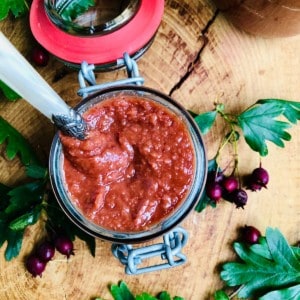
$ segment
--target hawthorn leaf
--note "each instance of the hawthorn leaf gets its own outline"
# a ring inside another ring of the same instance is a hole
[[[224,264],[220,276],[226,282],[228,286],[237,286],[242,285],[238,295],[241,298],[246,298],[254,296],[264,291],[276,288],[276,289],[300,282],[300,261],[296,259],[296,257],[294,253],[283,236],[278,229],[267,228],[266,233],[266,240],[272,260],[268,259],[261,255],[261,248],[257,254],[255,251],[256,249],[252,247],[248,247],[244,244],[240,243],[235,243],[234,248],[238,255],[243,261],[243,263],[231,262]]]
[[[20,252],[22,245],[24,230],[18,230],[18,231],[7,229],[7,233],[6,231],[7,237],[7,246],[5,252],[5,258],[8,262],[9,261],[18,256]]]
[[[266,240],[272,257],[274,261],[284,269],[289,270],[294,270],[295,272],[299,272],[299,279],[300,277],[300,262],[296,257],[290,246],[285,238],[282,234],[278,229],[268,228],[267,227],[266,234]]]
[[[249,265],[251,265],[255,267],[263,267],[261,268],[268,267],[273,268],[275,264],[268,259],[267,259],[253,252],[253,250],[242,243],[236,243],[238,242],[234,243],[234,248],[239,257],[245,262]]]
[[[195,116],[194,119],[200,130],[203,135],[207,134],[211,128],[215,120],[217,115],[217,111],[215,110],[207,112]]]
[[[283,100],[279,99],[262,99],[257,102],[258,103],[262,104],[267,103],[273,103],[283,108],[283,114],[291,123],[296,124],[299,119],[300,121],[300,102]]]
[[[266,156],[268,152],[266,141],[270,141],[280,147],[284,147],[283,140],[288,141],[291,139],[291,135],[288,132],[284,131],[292,126],[288,123],[283,121],[276,120],[275,118],[283,114],[286,111],[282,105],[277,105],[277,102],[267,102],[260,104],[259,103],[243,112],[237,117],[237,121],[243,132],[245,139],[247,143],[254,151],[258,152],[262,156]]]
[[[217,291],[214,293],[214,300],[230,300],[229,296],[223,291],[221,290]]]
[[[297,285],[279,290],[272,291],[259,298],[259,300],[299,300],[300,298],[300,284]]]
[[[29,144],[25,138],[13,127],[5,120],[0,116],[0,144],[7,142],[6,149],[6,154],[9,160],[14,159],[17,154],[19,154],[21,161],[24,165],[33,164],[38,164],[38,160],[34,152]]]
[[[143,294],[137,295],[136,294],[135,300],[155,300],[159,299],[145,292],[141,293]],[[165,298],[162,298],[162,300],[169,300],[170,298],[169,299]]]
[[[16,231],[23,230],[28,226],[35,224],[37,222],[39,218],[41,213],[42,207],[40,204],[33,209],[27,213],[24,214],[11,221],[9,224],[9,228],[12,230]]]
[[[26,175],[29,177],[37,179],[45,179],[47,177],[48,173],[48,169],[38,165],[29,165],[25,168],[26,170]]]
[[[95,1],[93,0],[74,0],[68,2],[68,5],[63,6],[62,9],[58,9],[58,12],[61,17],[66,21],[70,21],[71,22],[79,16],[85,12],[91,7],[95,5]]]
[[[9,205],[6,207],[4,212],[9,216],[13,216],[20,213],[28,210],[32,205],[41,203],[43,198],[45,185],[45,181],[35,181],[37,182],[32,182],[24,184],[10,190],[8,194],[10,197]]]
[[[8,194],[11,189],[11,188],[1,183],[0,184],[0,212],[4,210],[7,206],[9,204],[9,200],[10,198]]]
[[[158,296],[158,299],[161,300],[171,300],[171,297],[169,293],[165,291],[161,292]]]
[[[17,100],[21,98],[16,92],[9,87],[2,81],[0,79],[0,91],[1,89],[4,95],[7,99],[7,100],[12,101],[13,101]]]
[[[15,18],[23,15],[29,10],[29,6],[26,0],[3,0],[1,1],[0,2],[0,21],[5,19],[8,15],[10,11],[11,11]]]
[[[114,299],[115,300],[134,300],[135,298],[124,281],[122,281],[118,284],[120,285],[111,285],[110,291]]]

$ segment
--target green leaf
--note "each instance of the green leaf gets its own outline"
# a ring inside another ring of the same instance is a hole
[[[9,87],[3,82],[0,79],[0,91],[1,89],[6,98],[10,101],[14,101],[20,99],[21,97]]]
[[[24,232],[23,230],[16,231],[7,229],[7,247],[5,251],[5,258],[8,262],[9,261],[18,256],[20,252],[22,245],[23,238]]]
[[[158,296],[158,299],[161,300],[171,300],[171,297],[169,293],[165,291],[161,292]]]
[[[260,237],[259,239],[259,243],[251,245],[250,248],[252,251],[261,256],[267,259],[272,260],[272,257],[266,240],[265,237]]]
[[[198,126],[200,130],[203,135],[207,134],[212,126],[215,120],[217,115],[217,111],[215,110],[212,111],[203,113],[198,115],[194,117],[194,119]]]
[[[230,300],[229,296],[223,291],[221,290],[217,291],[214,293],[214,300]]]
[[[27,166],[26,167],[26,175],[32,178],[41,179],[45,179],[47,177],[48,173],[48,169],[38,165],[29,165]]]
[[[91,7],[95,5],[95,4],[94,0],[72,0],[74,1],[69,1],[68,5],[63,6],[62,9],[58,10],[58,12],[62,18],[66,21],[70,21],[71,22],[79,16],[88,10],[90,6]]]
[[[282,288],[288,285],[298,283],[300,282],[300,264],[286,240],[278,229],[267,228],[266,233],[266,240],[272,260],[268,259],[261,255],[261,248],[257,254],[254,247],[247,248],[247,246],[241,243],[235,243],[234,246],[235,250],[244,263],[229,262],[224,264],[220,276],[226,282],[228,286],[236,286],[243,285],[238,294],[239,298],[246,298],[254,296],[266,290]],[[266,246],[262,244],[264,248]]]
[[[300,260],[300,248],[296,246],[291,246],[291,248],[298,260]]]
[[[253,150],[258,152],[262,156],[266,156],[268,153],[268,149],[265,141],[270,141],[280,147],[284,147],[283,140],[289,141],[291,138],[290,134],[284,131],[292,126],[289,123],[281,121],[276,120],[275,118],[280,116],[285,112],[285,108],[281,105],[277,105],[277,102],[267,102],[265,103],[257,104],[253,107],[249,108],[237,117],[238,124],[242,128],[245,139],[248,144]]]
[[[10,11],[11,11],[14,16],[17,17],[24,15],[29,9],[28,4],[26,1],[27,0],[4,0],[0,1],[0,21],[5,19],[8,15]]]
[[[234,243],[234,248],[239,257],[245,262],[249,265],[251,265],[254,267],[259,267],[263,268],[268,267],[272,268],[274,267],[274,263],[267,259],[257,254],[251,250],[252,249],[248,247],[242,243]]]
[[[270,292],[263,296],[258,299],[261,300],[299,300],[300,298],[300,285],[296,285],[291,287],[282,289],[281,290],[277,290]]]
[[[157,298],[145,292],[144,292],[141,294],[136,296],[135,299],[136,300],[157,300]],[[167,298],[162,298],[165,299]]]
[[[283,110],[283,114],[291,123],[296,124],[298,119],[299,121],[300,119],[300,102],[290,101],[278,99],[262,99],[257,102],[261,104],[267,103],[271,103],[275,105],[280,106]]]
[[[39,205],[35,207],[34,208],[34,209],[29,212],[18,217],[9,223],[9,227],[10,229],[15,231],[24,230],[27,226],[35,224],[38,220],[40,216],[42,207],[43,206]]]
[[[275,262],[280,265],[283,269],[288,270],[293,270],[297,272],[299,272],[299,278],[300,276],[300,261],[298,261],[295,255],[284,236],[282,234],[278,229],[267,228],[266,233],[266,240],[272,257]]]
[[[7,216],[12,217],[16,215],[25,211],[27,212],[31,207],[33,205],[37,205],[41,203],[43,199],[45,186],[45,181],[37,181],[21,185],[11,190],[8,194],[11,198],[8,206],[6,207],[5,212]]]
[[[6,149],[6,154],[9,159],[14,159],[17,154],[19,154],[21,160],[24,165],[33,164],[38,164],[38,160],[34,152],[29,144],[25,138],[13,127],[6,121],[0,116],[0,144],[7,142]]]
[[[124,281],[122,281],[118,284],[120,285],[112,285],[110,289],[110,291],[114,299],[115,300],[134,300],[135,298]]]
[[[196,211],[200,213],[202,211],[209,205],[214,208],[216,207],[216,202],[211,200],[207,195],[205,191],[204,190],[195,208]],[[217,169],[217,164],[215,159],[213,159],[208,161],[208,173]]]
[[[9,204],[9,200],[10,198],[8,194],[11,189],[11,188],[5,185],[0,183],[0,212],[4,210],[7,206]]]

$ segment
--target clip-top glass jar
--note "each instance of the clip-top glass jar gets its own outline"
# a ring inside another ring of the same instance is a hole
[[[47,14],[51,21],[64,31],[76,35],[100,35],[112,32],[123,26],[131,20],[135,15],[140,5],[140,0],[122,0],[124,1],[114,0],[109,1],[101,0],[90,0],[86,5],[86,7],[79,5],[78,3],[71,0],[45,0],[45,9]]]
[[[126,97],[134,97],[146,102],[151,102],[172,114],[183,126],[189,138],[193,157],[193,168],[192,177],[187,191],[184,197],[174,209],[157,222],[148,227],[130,231],[124,230],[109,229],[94,222],[75,204],[68,190],[66,183],[64,167],[64,150],[58,133],[54,138],[50,154],[50,164],[49,168],[52,187],[60,205],[71,220],[79,227],[88,233],[94,236],[117,243],[123,243],[128,244],[142,242],[164,234],[180,223],[194,207],[199,200],[205,184],[207,169],[207,160],[204,146],[200,132],[191,115],[179,104],[167,96],[157,91],[147,88],[139,86],[119,86],[102,90],[84,99],[78,106],[76,110],[83,114],[98,104],[106,103],[111,99]]]

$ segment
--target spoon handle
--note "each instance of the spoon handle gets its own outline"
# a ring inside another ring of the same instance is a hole
[[[17,93],[34,107],[48,118],[53,121],[57,126],[68,134],[81,139],[83,138],[85,127],[80,115],[77,113],[63,101],[60,97],[48,84],[32,66],[0,31],[0,80],[2,81]]]
[[[38,110],[43,114],[50,119],[52,119],[52,115],[57,114],[69,114],[69,107],[38,73],[31,65],[18,51],[3,34],[4,33],[0,32],[0,79]]]

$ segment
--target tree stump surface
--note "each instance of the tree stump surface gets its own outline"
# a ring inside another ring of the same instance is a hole
[[[42,277],[33,278],[24,268],[24,259],[32,250],[35,244],[43,234],[42,224],[33,225],[26,232],[20,256],[7,263],[4,258],[5,244],[0,250],[0,299],[48,299],[55,300],[66,299],[75,300],[92,299],[97,296],[106,299],[112,299],[107,285],[124,280],[135,295],[144,291],[154,294],[166,290],[173,296],[177,295],[191,300],[212,299],[213,292],[225,285],[219,278],[220,264],[236,258],[231,244],[238,236],[238,228],[245,225],[253,225],[265,232],[266,227],[278,227],[292,245],[300,241],[300,201],[300,126],[294,126],[289,130],[293,139],[285,144],[285,148],[279,148],[269,143],[269,154],[261,161],[270,174],[269,188],[256,193],[250,193],[248,203],[244,209],[236,209],[234,205],[223,201],[214,209],[210,207],[199,214],[193,210],[181,225],[189,232],[189,240],[182,252],[188,257],[187,263],[176,268],[140,275],[125,275],[124,268],[111,254],[111,243],[100,240],[96,240],[96,257],[92,257],[83,241],[75,239],[75,255],[68,260],[57,252],[54,260],[49,263]],[[140,74],[145,78],[145,85],[169,95],[188,109],[198,113],[212,110],[216,101],[225,104],[226,110],[235,113],[241,112],[259,99],[272,98],[300,101],[300,35],[286,38],[266,39],[248,34],[232,26],[209,0],[167,0],[162,22],[151,47],[138,61]],[[23,100],[8,102],[1,94],[0,115],[24,135],[38,152],[42,160],[47,163],[50,146],[55,130],[51,122]],[[52,56],[47,67],[36,67],[37,70],[69,105],[74,106],[82,99],[77,94],[78,87],[77,71],[68,68]],[[28,25],[28,17],[15,20],[11,18],[0,22],[0,29],[27,59],[35,42]],[[2,145],[0,160],[0,182],[13,186],[25,179],[25,173],[18,159],[7,161]],[[248,174],[259,165],[259,156],[241,140],[239,150],[241,175]],[[209,160],[214,157],[224,132],[224,125],[218,122],[204,139]],[[97,82],[112,81],[126,76],[124,69],[111,72],[97,73]],[[160,237],[152,242],[161,242]]]

